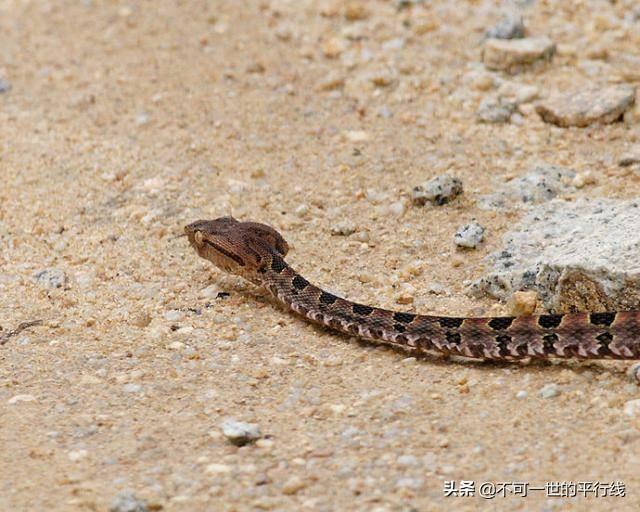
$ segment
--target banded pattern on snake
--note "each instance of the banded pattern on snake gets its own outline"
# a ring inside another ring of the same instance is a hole
[[[190,243],[200,256],[210,261],[223,270],[240,276],[264,288],[283,305],[311,321],[346,334],[422,352],[434,352],[490,360],[516,360],[525,358],[640,359],[640,311],[578,313],[476,318],[433,316],[387,310],[353,302],[333,295],[310,283],[289,266],[284,259],[288,251],[288,245],[282,236],[270,226],[254,222],[240,222],[231,217],[223,217],[213,220],[200,220],[186,226],[185,231]]]

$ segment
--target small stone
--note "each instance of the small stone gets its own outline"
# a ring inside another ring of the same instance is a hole
[[[346,44],[344,40],[336,37],[332,37],[325,41],[322,46],[322,50],[325,57],[330,58],[337,58],[346,48]]]
[[[233,419],[229,419],[222,422],[220,426],[224,436],[233,444],[237,446],[242,446],[254,442],[261,437],[261,433],[259,425],[254,423],[248,423],[237,421]]]
[[[139,498],[131,490],[126,490],[119,493],[113,500],[109,509],[109,512],[148,512],[148,506],[146,501]]]
[[[391,203],[388,207],[388,212],[397,217],[401,217],[405,212],[406,208],[404,202],[402,201],[396,201],[398,202]]]
[[[11,88],[11,84],[7,81],[3,79],[0,79],[0,94],[2,94],[8,92]]]
[[[515,291],[513,294],[509,302],[508,307],[511,315],[516,316],[533,314],[536,308],[537,302],[537,292],[533,291]]]
[[[169,321],[170,322],[175,322],[180,321],[183,317],[183,313],[179,310],[168,310],[164,315],[165,320]]]
[[[206,466],[205,471],[206,473],[214,475],[229,473],[232,471],[232,467],[228,465],[219,463],[213,463]]]
[[[12,405],[21,402],[31,402],[36,400],[36,397],[32,395],[28,394],[17,394],[19,395],[15,395],[8,400],[8,404]]]
[[[516,103],[507,100],[503,98],[487,97],[481,103],[476,113],[477,120],[484,123],[496,124],[509,122],[517,107]]]
[[[83,459],[87,457],[88,453],[86,449],[82,449],[78,450],[73,450],[68,453],[68,459],[73,462],[76,462]]]
[[[318,91],[329,91],[344,87],[345,80],[344,76],[335,72],[330,72],[318,85]]]
[[[135,326],[141,328],[147,327],[151,323],[152,317],[147,313],[140,312],[135,314],[131,318],[130,323]]]
[[[494,26],[486,30],[485,34],[487,38],[506,39],[513,39],[524,38],[525,32],[522,16],[512,13],[505,16]]]
[[[128,383],[123,386],[123,390],[127,393],[137,393],[141,392],[142,388],[143,387],[139,384],[135,383]]]
[[[554,383],[550,383],[542,387],[539,393],[541,397],[546,399],[555,397],[561,392],[558,385]]]
[[[418,463],[418,458],[413,455],[402,455],[397,458],[397,461],[398,465],[407,467],[412,466],[416,466]]]
[[[517,83],[509,81],[504,81],[497,91],[498,96],[504,101],[511,102],[519,106],[523,103],[527,103],[532,101],[537,98],[540,92],[538,86]]]
[[[623,412],[628,416],[633,417],[640,416],[640,399],[636,399],[628,401],[624,404]]]
[[[344,14],[345,18],[350,21],[355,21],[364,19],[368,17],[369,12],[364,3],[358,2],[352,1],[354,2],[348,2],[345,7]]]
[[[422,206],[428,201],[436,205],[445,205],[463,192],[463,186],[460,179],[444,174],[436,177],[425,184],[414,187],[412,194],[412,201],[414,205]]]
[[[67,282],[67,277],[66,273],[62,270],[57,268],[48,268],[34,274],[34,278],[36,279],[37,283],[43,286],[50,288],[61,288],[65,286]]]
[[[516,398],[521,399],[523,399],[527,397],[528,395],[527,391],[525,390],[521,390],[516,393]]]
[[[491,70],[506,71],[514,73],[520,71],[522,67],[527,66],[537,61],[547,60],[551,59],[557,49],[555,45],[548,37],[538,37],[534,38],[529,38],[505,40],[492,38],[486,40],[483,53],[483,61],[486,68]]]
[[[590,89],[568,93],[558,94],[536,105],[536,111],[545,122],[564,127],[584,127],[595,123],[608,124],[620,119],[624,114],[635,102],[635,88],[624,85],[622,86],[611,86],[600,89]]]
[[[620,157],[618,164],[622,167],[633,166],[631,165],[640,164],[640,146],[632,149],[632,150]]]
[[[356,232],[356,226],[351,221],[345,220],[334,224],[331,228],[331,234],[335,236],[348,236]]]
[[[595,184],[596,182],[595,176],[589,171],[587,171],[576,174],[571,183],[576,188],[580,189],[587,185],[591,184]]]
[[[283,494],[287,495],[291,495],[295,494],[306,487],[306,482],[298,476],[292,476],[283,484],[282,489]]]
[[[460,227],[454,235],[454,243],[459,247],[474,249],[481,243],[484,237],[485,228],[475,221]]]
[[[367,132],[360,130],[348,130],[343,132],[343,136],[347,141],[352,142],[365,142],[371,139]]]

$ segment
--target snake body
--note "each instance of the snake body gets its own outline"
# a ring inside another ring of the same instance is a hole
[[[287,308],[313,322],[346,334],[422,352],[459,355],[464,357],[491,360],[516,360],[525,358],[640,359],[640,311],[601,312],[534,315],[476,318],[433,316],[388,310],[350,301],[330,293],[310,283],[287,264],[284,258],[288,250],[288,244],[276,230],[267,225],[254,222],[240,222],[229,216],[212,220],[195,221],[184,228],[191,244],[201,256],[227,272],[241,276],[262,287]]]

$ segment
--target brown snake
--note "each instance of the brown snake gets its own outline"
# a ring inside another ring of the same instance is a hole
[[[264,288],[283,305],[311,321],[341,332],[369,340],[380,341],[407,349],[491,360],[514,360],[526,358],[640,359],[640,311],[531,315],[512,317],[469,318],[420,315],[411,313],[391,311],[357,303],[335,296],[310,283],[287,264],[284,259],[289,245],[278,232],[269,226],[253,222],[240,222],[231,217],[223,217],[213,220],[200,220],[184,227],[190,243],[201,256],[227,272],[240,276]]]

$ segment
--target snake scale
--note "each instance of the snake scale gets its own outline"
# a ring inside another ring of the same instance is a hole
[[[240,222],[231,217],[222,217],[214,220],[200,220],[185,226],[185,232],[189,241],[200,256],[210,261],[223,270],[242,277],[264,288],[275,298],[286,307],[313,322],[346,334],[422,352],[447,354],[490,360],[516,360],[525,358],[640,359],[640,311],[575,313],[475,318],[432,316],[387,310],[353,302],[333,295],[310,283],[283,260],[288,251],[288,244],[280,234],[268,225],[252,222]]]

